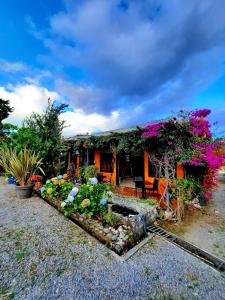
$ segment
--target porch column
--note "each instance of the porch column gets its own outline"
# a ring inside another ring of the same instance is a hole
[[[116,148],[114,149],[113,158],[114,163],[113,166],[113,172],[112,177],[113,185],[116,185],[117,181],[117,155]]]
[[[95,149],[94,154],[94,163],[98,169],[98,172],[100,172],[100,150],[99,149]]]
[[[148,155],[148,151],[144,151],[144,179],[143,177],[144,181],[147,180],[149,172],[148,167],[149,164],[148,163],[149,158],[148,157],[149,153]]]

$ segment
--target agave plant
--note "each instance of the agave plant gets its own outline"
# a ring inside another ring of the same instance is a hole
[[[19,152],[15,149],[5,147],[0,149],[0,164],[6,172],[12,175],[20,186],[25,186],[30,184],[31,182],[31,177],[36,174],[36,172],[40,170],[44,175],[44,172],[41,167],[42,163],[42,159],[39,156],[39,155],[34,152],[30,150],[24,149],[19,151]]]

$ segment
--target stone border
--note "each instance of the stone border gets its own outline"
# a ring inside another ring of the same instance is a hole
[[[118,254],[114,249],[109,247],[109,242],[106,238],[106,237],[102,235],[100,236],[96,235],[96,232],[88,231],[88,228],[84,225],[82,216],[81,215],[82,221],[79,221],[79,219],[73,217],[77,214],[72,214],[71,216],[66,219],[68,219],[73,223],[80,227],[86,234],[98,242],[100,242],[103,246],[107,248],[107,249],[115,258],[121,262],[125,262],[127,260],[133,255],[149,241],[155,235],[153,234],[147,233],[148,236],[142,240],[137,244],[133,246],[131,245],[127,245],[131,247],[128,251],[123,254]],[[61,207],[61,202],[58,200],[54,200],[46,199],[42,197],[39,195],[43,201],[47,202],[47,203],[53,207],[58,211],[63,214],[64,212],[62,208]]]

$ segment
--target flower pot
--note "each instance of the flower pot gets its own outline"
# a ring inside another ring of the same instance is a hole
[[[31,185],[23,186],[15,186],[17,197],[20,199],[24,199],[28,198],[32,196],[33,190],[34,185],[32,183]]]

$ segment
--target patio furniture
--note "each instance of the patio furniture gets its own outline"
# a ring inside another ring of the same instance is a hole
[[[104,178],[106,178],[105,174],[104,176],[103,173],[97,173],[97,179],[99,184],[100,182],[100,184],[104,182]]]
[[[150,195],[151,192],[153,192],[153,196],[155,195],[155,191],[158,199],[158,187],[159,179],[155,178],[153,183],[152,187],[146,187],[147,184],[148,186],[148,182],[145,182],[144,187],[144,193],[146,198],[147,191],[148,191]]]
[[[143,177],[141,176],[137,176],[135,177],[134,178],[135,186],[135,190],[136,196],[137,198],[137,193],[138,189],[141,189],[142,193],[142,198],[144,198],[144,184]]]

